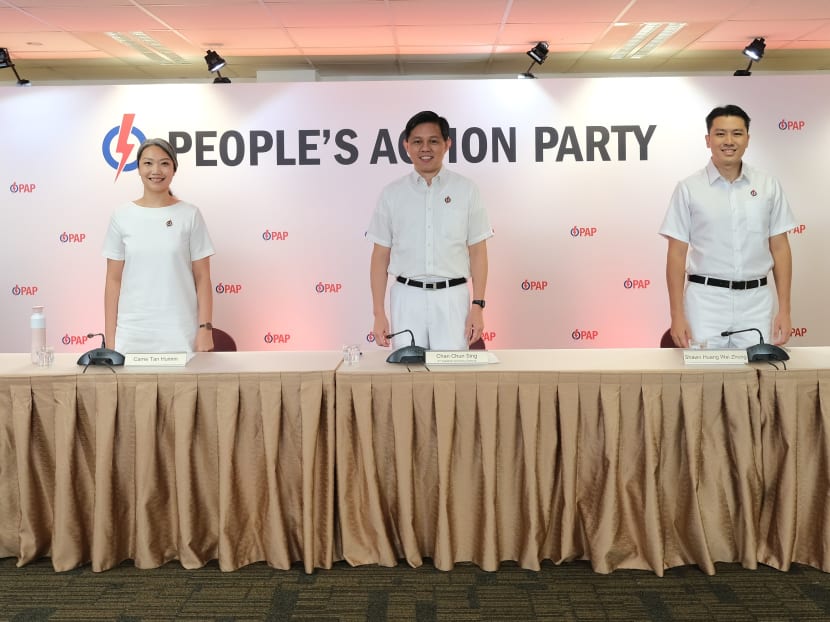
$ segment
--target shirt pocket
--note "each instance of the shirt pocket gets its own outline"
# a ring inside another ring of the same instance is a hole
[[[769,227],[770,212],[766,201],[760,200],[748,202],[745,207],[745,211],[747,230],[754,233],[761,234],[768,237]]]
[[[456,242],[467,240],[468,216],[466,208],[446,205],[441,210],[441,230],[440,232],[443,237]]]

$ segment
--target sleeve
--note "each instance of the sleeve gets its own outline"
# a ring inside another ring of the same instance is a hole
[[[392,248],[392,233],[390,211],[388,196],[388,190],[384,189],[378,199],[377,204],[370,221],[366,234],[366,238],[372,242],[388,248]]]
[[[207,257],[214,255],[215,251],[205,222],[198,208],[194,208],[194,212],[190,238],[190,249],[191,261],[195,261]]]
[[[476,184],[471,183],[470,196],[470,209],[468,221],[468,247],[489,238],[494,235],[488,216],[482,202],[479,189]]]
[[[125,247],[122,232],[115,214],[110,219],[108,228],[105,235],[102,251],[103,256],[109,259],[125,261]]]
[[[690,238],[691,221],[690,200],[688,189],[684,183],[680,181],[675,188],[662,224],[659,230],[660,235],[678,240],[689,244]]]
[[[796,221],[782,187],[777,179],[772,179],[770,195],[771,199],[770,227],[769,238],[794,229],[797,225]]]

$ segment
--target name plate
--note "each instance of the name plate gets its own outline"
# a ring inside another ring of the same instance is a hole
[[[183,352],[174,352],[170,353],[129,353],[125,354],[125,366],[170,367],[182,367],[186,365],[193,356],[193,353]]]
[[[492,361],[487,351],[479,350],[473,350],[469,351],[425,351],[425,363],[428,365],[469,365],[488,364]]]
[[[744,364],[748,363],[747,351],[743,349],[703,350],[696,350],[684,349],[683,354],[684,364],[689,365],[731,365]]]

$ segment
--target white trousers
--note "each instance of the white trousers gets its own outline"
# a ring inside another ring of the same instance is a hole
[[[721,336],[721,332],[754,328],[759,329],[763,335],[764,341],[768,343],[772,328],[775,300],[772,289],[769,285],[746,290],[735,290],[696,283],[687,282],[684,300],[684,307],[694,341],[705,342],[707,348],[745,348],[759,343],[759,334],[754,331],[745,332],[726,337]]]
[[[392,333],[407,329],[411,330],[415,339],[415,344],[433,350],[468,350],[468,341],[464,331],[470,306],[469,288],[464,284],[438,290],[428,290],[407,285],[394,281],[390,290],[390,320]],[[392,339],[392,348],[396,349],[411,344],[411,338],[407,332]]]

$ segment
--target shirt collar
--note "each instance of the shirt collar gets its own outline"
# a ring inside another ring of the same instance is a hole
[[[413,169],[410,174],[413,181],[417,186],[422,186],[426,187],[427,185],[426,181],[418,172]],[[432,184],[440,184],[442,180],[442,177],[444,174],[445,169],[442,167],[438,172],[432,179]]]
[[[726,181],[721,175],[711,158],[710,159],[707,164],[706,169],[707,177],[710,185],[714,184],[719,179],[723,179]],[[751,177],[751,168],[746,163],[742,161],[741,169],[741,173],[735,180],[735,182],[744,180],[749,182]]]

